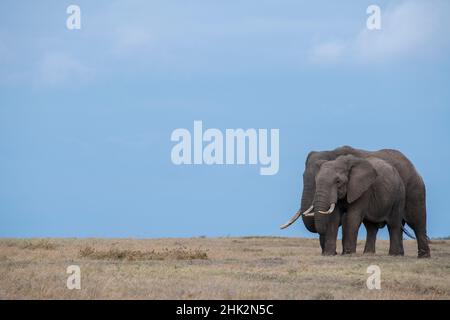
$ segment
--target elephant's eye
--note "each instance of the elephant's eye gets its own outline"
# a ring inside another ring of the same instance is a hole
[[[337,178],[336,182],[338,186],[341,186],[342,185],[342,181],[338,178]]]

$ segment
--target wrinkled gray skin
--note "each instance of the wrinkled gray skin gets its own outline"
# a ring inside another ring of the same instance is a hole
[[[390,237],[389,255],[403,255],[402,228],[402,222],[404,218],[405,196],[405,190],[403,182],[396,169],[383,160],[374,157],[364,158],[346,155],[330,161],[320,160],[316,162],[318,169],[316,177],[316,190],[313,202],[315,214],[314,218],[316,230],[321,234],[326,234],[330,221],[330,215],[321,213],[327,211],[333,203],[345,213],[341,218],[343,231],[343,254],[356,253],[357,237],[358,231],[362,222],[376,226],[387,224]],[[365,248],[365,253],[374,253],[375,247],[370,245]],[[336,248],[328,248],[326,242],[325,253]]]
[[[319,160],[334,160],[338,157],[344,155],[352,155],[363,158],[374,157],[384,160],[395,168],[398,172],[403,182],[405,189],[405,213],[404,221],[412,228],[415,233],[418,245],[418,258],[430,257],[430,252],[428,244],[428,238],[426,234],[426,219],[425,186],[421,177],[416,170],[411,162],[400,152],[396,150],[386,149],[372,152],[354,148],[347,146],[343,146],[330,151],[313,151],[309,153],[305,164],[305,170],[303,174],[303,190],[301,202],[301,211],[303,212],[309,208],[313,203],[314,197],[316,190],[316,184],[315,180],[318,167],[315,163]],[[330,216],[327,231],[320,233],[320,244],[324,255],[336,254],[336,243],[338,227],[341,223],[341,216],[345,208],[337,207]],[[364,224],[367,230],[367,235],[366,248],[375,250],[375,242],[377,230],[380,226],[364,221]],[[310,232],[317,233],[315,225],[314,217],[302,217],[305,226]]]

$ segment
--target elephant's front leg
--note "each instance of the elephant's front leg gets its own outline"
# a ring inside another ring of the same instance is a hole
[[[324,254],[325,247],[325,243],[326,235],[324,234],[320,234],[319,236],[320,246],[322,250],[322,254]]]
[[[336,243],[337,239],[338,231],[341,221],[341,215],[340,211],[337,207],[330,216],[330,220],[328,225],[326,234],[323,236],[321,234],[321,239],[324,238],[321,241],[322,251],[322,255],[337,255],[336,248]],[[324,242],[322,246],[322,241]]]
[[[343,246],[343,250],[342,254],[349,254],[356,253],[357,237],[360,226],[362,222],[361,213],[357,210],[350,210],[342,216],[343,240],[342,239]]]

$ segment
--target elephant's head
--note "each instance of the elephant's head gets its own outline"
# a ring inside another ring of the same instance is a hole
[[[300,208],[288,222],[281,226],[281,230],[289,226],[297,220],[301,215],[305,226],[310,232],[317,233],[314,223],[314,218],[311,213],[312,209],[312,203],[314,198],[315,190],[315,179],[317,167],[315,163],[323,159],[328,159],[328,152],[325,151],[321,152],[311,151],[308,155],[305,164],[305,169],[303,175],[303,190],[301,200]]]
[[[288,222],[280,227],[283,229],[294,223],[301,215],[305,226],[310,232],[317,233],[315,223],[314,214],[312,211],[313,206],[312,206],[316,191],[316,177],[321,163],[333,160],[340,156],[352,154],[359,155],[363,153],[362,151],[348,146],[343,146],[331,151],[311,151],[308,155],[305,164],[305,169],[303,175],[303,189],[300,208]]]
[[[341,156],[331,161],[320,160],[316,162],[317,172],[315,179],[316,187],[313,203],[314,213],[314,221],[316,229],[319,234],[325,234],[327,229],[330,214],[334,211],[335,206],[339,200],[345,201],[350,204],[360,198],[366,190],[370,187],[377,177],[377,173],[368,160],[350,155]]]

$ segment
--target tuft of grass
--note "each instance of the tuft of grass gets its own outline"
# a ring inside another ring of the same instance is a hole
[[[130,261],[143,260],[193,260],[198,259],[203,260],[207,260],[208,256],[206,251],[199,249],[193,249],[182,248],[170,249],[166,248],[160,251],[153,250],[149,251],[131,250],[121,250],[114,248],[104,251],[100,251],[88,246],[89,247],[82,248],[79,252],[79,256],[82,258],[90,258],[96,260],[126,260]]]
[[[50,250],[54,250],[56,247],[56,245],[48,240],[42,239],[37,241],[32,241],[28,240],[23,242],[19,244],[19,247],[23,249],[35,250],[39,249]]]
[[[335,298],[333,294],[329,292],[323,291],[322,291],[315,295],[314,299],[317,300],[334,300]]]

